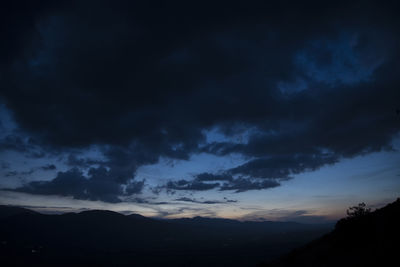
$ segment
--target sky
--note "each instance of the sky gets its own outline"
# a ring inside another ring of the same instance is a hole
[[[0,204],[22,206],[49,213],[102,209],[161,218],[173,218],[198,216],[232,218],[242,220],[275,220],[317,223],[335,220],[345,215],[347,207],[363,202],[375,209],[397,199],[400,192],[400,34],[399,4],[394,1],[262,1],[237,3],[233,1],[144,1],[101,1],[9,1],[0,12]]]

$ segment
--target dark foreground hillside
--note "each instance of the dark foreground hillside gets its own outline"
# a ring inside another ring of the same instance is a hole
[[[71,213],[59,215],[46,215],[20,208],[5,206],[0,206],[0,266],[31,265],[64,266],[88,265],[100,266],[251,266],[263,261],[274,258],[325,234],[331,229],[333,225],[311,225],[287,222],[241,222],[233,220],[202,218],[167,220],[156,220],[137,215],[126,216],[121,214],[109,211],[87,211],[79,213]]]
[[[398,266],[400,254],[400,199],[385,207],[368,214],[340,220],[332,232],[317,240],[312,242],[305,246],[296,250],[274,262],[264,265],[272,267],[301,266],[384,266]]]

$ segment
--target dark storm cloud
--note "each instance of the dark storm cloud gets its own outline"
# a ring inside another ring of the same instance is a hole
[[[291,175],[298,174],[305,171],[313,171],[324,165],[336,163],[338,160],[335,155],[325,155],[321,154],[313,154],[299,155],[293,154],[284,156],[280,155],[268,158],[259,158],[248,162],[240,166],[230,169],[228,173],[246,175],[255,178],[276,179],[278,178],[283,179],[287,179],[291,177]]]
[[[164,185],[157,187],[158,194],[163,188],[167,189],[167,191],[172,192],[175,190],[180,190],[201,191],[210,190],[215,188],[219,188],[221,186],[221,182],[232,181],[234,177],[228,173],[214,174],[206,172],[205,173],[195,174],[193,180],[187,180],[183,179],[175,181],[169,181]]]
[[[18,174],[18,172],[16,171],[10,171],[5,173],[5,177],[10,177],[19,175]]]
[[[1,169],[5,170],[3,169],[9,169],[10,167],[10,163],[5,161],[1,161],[0,164]]]
[[[0,138],[0,152],[13,151],[22,153],[29,158],[43,158],[46,154],[43,147],[36,143],[33,139],[26,136],[26,135],[10,134]]]
[[[49,171],[47,170],[56,170],[56,166],[53,164],[48,164],[43,166],[40,168],[43,170]]]
[[[41,1],[37,3],[34,3],[30,1],[11,1],[4,4],[0,12],[0,32],[2,40],[8,40],[0,43],[0,69],[7,68],[26,48],[26,43],[31,41],[35,34],[35,24],[42,16],[51,12],[54,7],[51,1]],[[59,1],[60,4],[63,1]]]
[[[75,167],[80,167],[85,168],[90,167],[90,166],[104,163],[104,161],[88,158],[79,158],[75,155],[74,154],[70,154],[67,158],[66,163],[67,165]]]
[[[250,190],[258,190],[272,188],[276,187],[280,185],[280,183],[275,180],[268,180],[254,181],[253,179],[245,178],[238,178],[229,183],[223,184],[220,188],[221,191],[228,190],[233,190],[237,193],[244,192]]]
[[[0,151],[8,150],[12,150],[20,152],[26,152],[28,149],[28,143],[27,145],[24,139],[19,136],[15,135],[8,135],[1,139],[0,140]]]
[[[142,181],[138,181],[132,182],[126,187],[125,192],[130,195],[135,194],[141,193],[144,187],[145,182],[143,179]]]
[[[72,169],[65,172],[59,172],[54,180],[48,181],[34,181],[16,189],[13,189],[13,191],[29,193],[33,194],[52,195],[71,196],[77,199],[88,200],[100,200],[106,202],[114,203],[121,202],[119,196],[126,195],[120,183],[114,180],[112,176],[112,172],[104,168],[100,167],[98,168],[92,168],[89,170],[88,177],[85,177],[82,172],[77,169]],[[141,192],[144,183],[133,181],[132,183],[128,183],[127,189],[127,193],[132,194],[136,194]]]
[[[83,178],[72,169],[64,176],[53,181],[33,184],[30,190],[97,199],[111,199],[120,193],[120,186],[129,184],[139,166],[156,163],[160,157],[188,160],[192,153],[206,152],[223,156],[236,152],[250,159],[247,163],[215,174],[201,173],[192,181],[167,182],[166,188],[176,190],[205,190],[214,189],[243,191],[278,186],[280,181],[302,172],[317,169],[327,164],[333,164],[341,159],[390,148],[392,139],[400,131],[400,124],[395,112],[400,98],[400,68],[398,3],[385,4],[369,1],[344,1],[271,4],[263,1],[252,4],[217,3],[196,5],[170,2],[166,5],[139,4],[135,2],[75,1],[53,3],[42,1],[34,6],[31,2],[11,3],[1,10],[1,55],[0,96],[14,115],[21,130],[51,150],[84,149],[94,145],[100,145],[105,161],[93,161],[87,158],[68,158],[68,164],[73,167],[92,168],[91,175],[111,183],[110,192],[95,189],[87,196],[82,193],[83,187],[104,188]],[[244,128],[256,130],[245,143],[225,142],[205,143],[204,129],[218,128],[229,139]],[[0,148],[24,151],[26,143],[11,135],[0,142]],[[61,186],[68,178],[75,182],[76,190],[66,186],[63,194]]]
[[[10,171],[5,173],[4,176],[7,177],[11,177],[15,176],[20,175],[24,176],[32,174],[35,170],[33,169],[29,169],[31,170],[18,172],[16,171]]]
[[[35,172],[35,169],[33,168],[27,171],[23,171],[18,174],[22,175],[29,175]]]
[[[234,178],[230,175],[225,173],[221,174],[214,174],[206,172],[204,173],[202,173],[195,175],[195,179],[198,181],[230,181]]]
[[[313,171],[324,165],[337,163],[338,159],[334,156],[328,154],[320,153],[319,154],[299,155],[294,154],[286,155],[277,155],[273,157],[255,159],[237,167],[227,170],[223,173],[218,174],[202,173],[195,175],[192,181],[187,180],[171,181],[166,184],[165,188],[172,190],[188,190],[189,188],[194,191],[199,190],[199,191],[217,188],[222,191],[229,190],[233,190],[237,193],[252,190],[258,190],[276,187],[280,185],[280,181],[291,179],[293,175],[308,171]],[[207,183],[218,181],[225,183]],[[241,175],[235,179],[233,175]]]
[[[14,191],[24,192],[34,194],[53,195],[72,196],[77,199],[100,200],[113,203],[120,202],[120,200],[117,196],[123,194],[121,185],[107,179],[107,171],[104,169],[91,172],[91,179],[87,179],[77,168],[66,172],[59,172],[56,178],[51,181],[41,181],[39,182],[35,181],[17,189]]]
[[[103,176],[105,180],[108,180],[113,183],[126,186],[125,192],[129,194],[136,194],[141,192],[144,186],[145,181],[131,181],[135,178],[135,174],[138,167],[145,164],[151,164],[156,163],[158,159],[157,154],[155,154],[151,151],[147,151],[140,145],[135,145],[133,144],[128,147],[108,146],[101,149],[102,154],[104,158],[102,159],[95,159],[88,157],[79,157],[74,154],[69,154],[66,163],[74,169],[88,169],[89,175],[96,177]]]
[[[219,183],[206,183],[195,180],[193,181],[181,180],[177,180],[179,181],[169,181],[164,187],[168,190],[181,190],[198,191],[202,191],[209,190],[215,188],[219,186]]]
[[[205,182],[197,179],[191,180],[186,180],[182,179],[177,181],[171,181],[167,182],[164,186],[160,186],[157,190],[161,190],[165,188],[168,192],[174,192],[175,190],[202,191],[214,189],[217,189],[221,191],[233,190],[236,193],[244,192],[250,190],[258,190],[271,188],[276,187],[280,185],[279,181],[286,180],[290,178],[285,176],[285,179],[257,179],[246,177],[239,177],[235,179],[234,178],[227,180],[222,183],[218,182],[211,183],[211,181],[217,181],[215,180],[208,180]],[[223,177],[229,177],[229,175],[223,175]],[[218,181],[222,181],[221,179],[217,179]]]

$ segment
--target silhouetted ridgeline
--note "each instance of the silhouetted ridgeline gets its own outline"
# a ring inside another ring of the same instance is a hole
[[[264,265],[272,267],[301,266],[398,266],[400,253],[400,198],[395,202],[368,214],[340,220],[333,231],[319,239],[310,243],[302,248],[297,249],[273,263]]]
[[[14,265],[46,265],[50,266],[89,265],[116,266],[120,265],[143,266],[251,266],[264,260],[268,260],[283,254],[320,236],[332,229],[333,225],[311,225],[288,222],[241,222],[233,220],[196,217],[191,219],[159,220],[144,217],[136,214],[126,216],[115,212],[98,210],[58,215],[47,215],[16,207],[0,206],[0,252],[1,266]]]

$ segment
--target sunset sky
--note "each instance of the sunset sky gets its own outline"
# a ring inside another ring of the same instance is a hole
[[[362,201],[374,209],[395,200],[400,194],[400,25],[399,6],[396,2],[372,1],[282,1],[273,4],[268,1],[234,3],[230,1],[213,2],[129,1],[9,1],[0,11],[0,204],[22,206],[50,213],[77,211],[88,209],[105,209],[154,217],[169,218],[201,216],[232,218],[244,220],[276,220],[315,223],[331,221],[344,216],[347,208]]]

